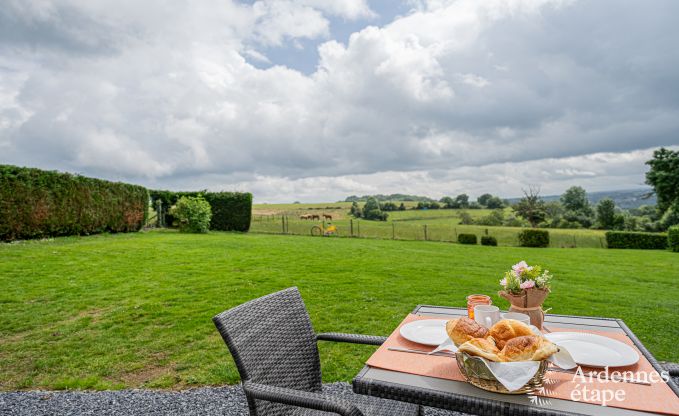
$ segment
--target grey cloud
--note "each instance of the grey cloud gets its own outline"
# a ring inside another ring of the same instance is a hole
[[[158,187],[187,186],[205,181],[207,186],[250,186],[276,199],[276,187],[307,195],[306,188],[373,189],[396,186],[390,181],[413,181],[421,187],[438,189],[437,180],[452,190],[471,185],[477,166],[482,166],[488,184],[538,179],[529,175],[507,178],[513,171],[502,166],[606,152],[626,153],[679,142],[679,53],[672,43],[679,31],[671,17],[679,13],[677,2],[578,2],[535,9],[492,2],[456,1],[437,11],[423,7],[382,28],[369,27],[353,35],[346,46],[332,41],[320,45],[319,71],[309,76],[284,67],[255,68],[243,58],[265,28],[257,23],[265,20],[273,41],[324,36],[323,13],[369,16],[362,1],[354,1],[351,9],[335,10],[326,3],[309,1],[306,6],[287,9],[280,2],[275,13],[259,19],[249,5],[194,2],[191,7],[110,2],[45,2],[46,9],[25,8],[15,1],[0,12],[0,162],[35,165],[152,184]],[[629,181],[632,176],[611,167],[594,170],[578,165],[548,171],[544,177],[557,187],[574,178],[599,186],[596,180],[612,173]],[[286,15],[312,9],[316,26],[297,28],[304,15]],[[445,179],[447,173],[472,176],[464,180]],[[475,16],[471,21],[454,20],[461,16]],[[426,172],[402,176],[393,172]]]

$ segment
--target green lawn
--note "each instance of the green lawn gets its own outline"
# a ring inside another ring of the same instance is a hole
[[[52,241],[0,244],[0,389],[65,388],[177,387],[238,382],[238,374],[210,319],[216,313],[256,297],[293,285],[299,286],[317,331],[340,331],[387,335],[417,303],[464,306],[467,293],[489,293],[502,308],[508,305],[496,295],[502,272],[521,259],[542,265],[555,273],[553,292],[546,304],[554,313],[621,317],[660,360],[679,361],[679,285],[679,254],[657,251],[582,249],[531,249],[511,247],[487,247],[428,242],[219,233],[184,235],[171,231],[57,239]],[[321,348],[325,381],[351,380],[372,351],[372,347],[322,343]]]

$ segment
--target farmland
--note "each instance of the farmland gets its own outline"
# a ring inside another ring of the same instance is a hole
[[[351,219],[347,214],[352,203],[341,202],[337,203],[302,204],[261,204],[253,206],[253,219],[250,231],[265,233],[283,233],[301,235],[310,235],[312,226],[323,224],[319,221],[300,220],[300,215],[311,213],[328,214],[333,217],[332,222],[337,228],[337,235],[344,237],[351,237],[410,240],[425,240],[455,242],[460,233],[471,233],[478,236],[489,235],[496,238],[499,245],[510,246],[518,246],[518,233],[523,229],[519,227],[496,227],[460,224],[462,210],[451,209],[390,211],[388,221],[384,222]],[[605,231],[584,229],[550,229],[550,247],[566,248],[579,247],[600,248],[605,247]],[[465,211],[474,219],[489,215],[492,210],[484,209],[470,209]],[[405,202],[406,207],[411,208],[415,206],[416,202]],[[504,211],[507,216],[513,211],[507,207]],[[282,216],[287,218],[284,226]]]

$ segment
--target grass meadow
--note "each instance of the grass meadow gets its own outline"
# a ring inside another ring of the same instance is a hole
[[[479,239],[483,235],[495,236],[500,246],[519,246],[518,235],[524,228],[469,225],[460,225],[460,210],[452,209],[426,210],[410,210],[389,212],[388,221],[371,221],[350,219],[348,213],[351,203],[341,202],[337,203],[303,204],[258,204],[253,206],[253,220],[251,224],[251,232],[278,234],[283,233],[310,236],[312,226],[320,225],[321,221],[300,220],[300,215],[311,213],[332,215],[332,222],[337,228],[337,235],[344,237],[352,236],[366,238],[412,240],[426,240],[450,242],[457,242],[457,236],[461,233],[475,234]],[[590,248],[606,248],[605,232],[601,230],[581,229],[548,229],[550,236],[550,247],[559,248],[585,247]],[[464,210],[476,219],[490,214],[493,210],[483,209]],[[411,207],[415,206],[417,202],[405,202],[406,206]],[[283,229],[282,216],[286,216],[287,223]],[[504,212],[507,216],[513,211],[507,207]]]
[[[128,387],[178,388],[239,382],[237,370],[210,319],[214,314],[259,296],[294,285],[300,288],[316,330],[386,335],[418,304],[464,306],[467,293],[487,293],[501,308],[509,305],[496,294],[503,271],[521,259],[543,265],[555,274],[553,290],[545,305],[555,313],[623,318],[658,359],[679,361],[679,322],[675,313],[679,308],[679,254],[655,251],[464,246],[435,242],[378,240],[211,232],[206,235],[181,234],[170,230],[139,233],[68,238],[0,245],[0,389],[112,389]],[[351,380],[375,348],[345,344],[320,343],[324,381]]]

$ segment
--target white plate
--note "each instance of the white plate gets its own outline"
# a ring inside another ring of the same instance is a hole
[[[566,348],[576,362],[581,365],[593,367],[615,367],[626,366],[634,364],[639,361],[639,355],[633,348],[619,341],[606,337],[594,334],[573,332],[554,332],[543,335],[549,340],[558,345]]]
[[[432,346],[438,346],[448,339],[448,336],[445,327],[448,320],[434,319],[428,319],[426,320],[422,320],[414,321],[404,325],[400,329],[400,334],[406,339],[421,344]]]

